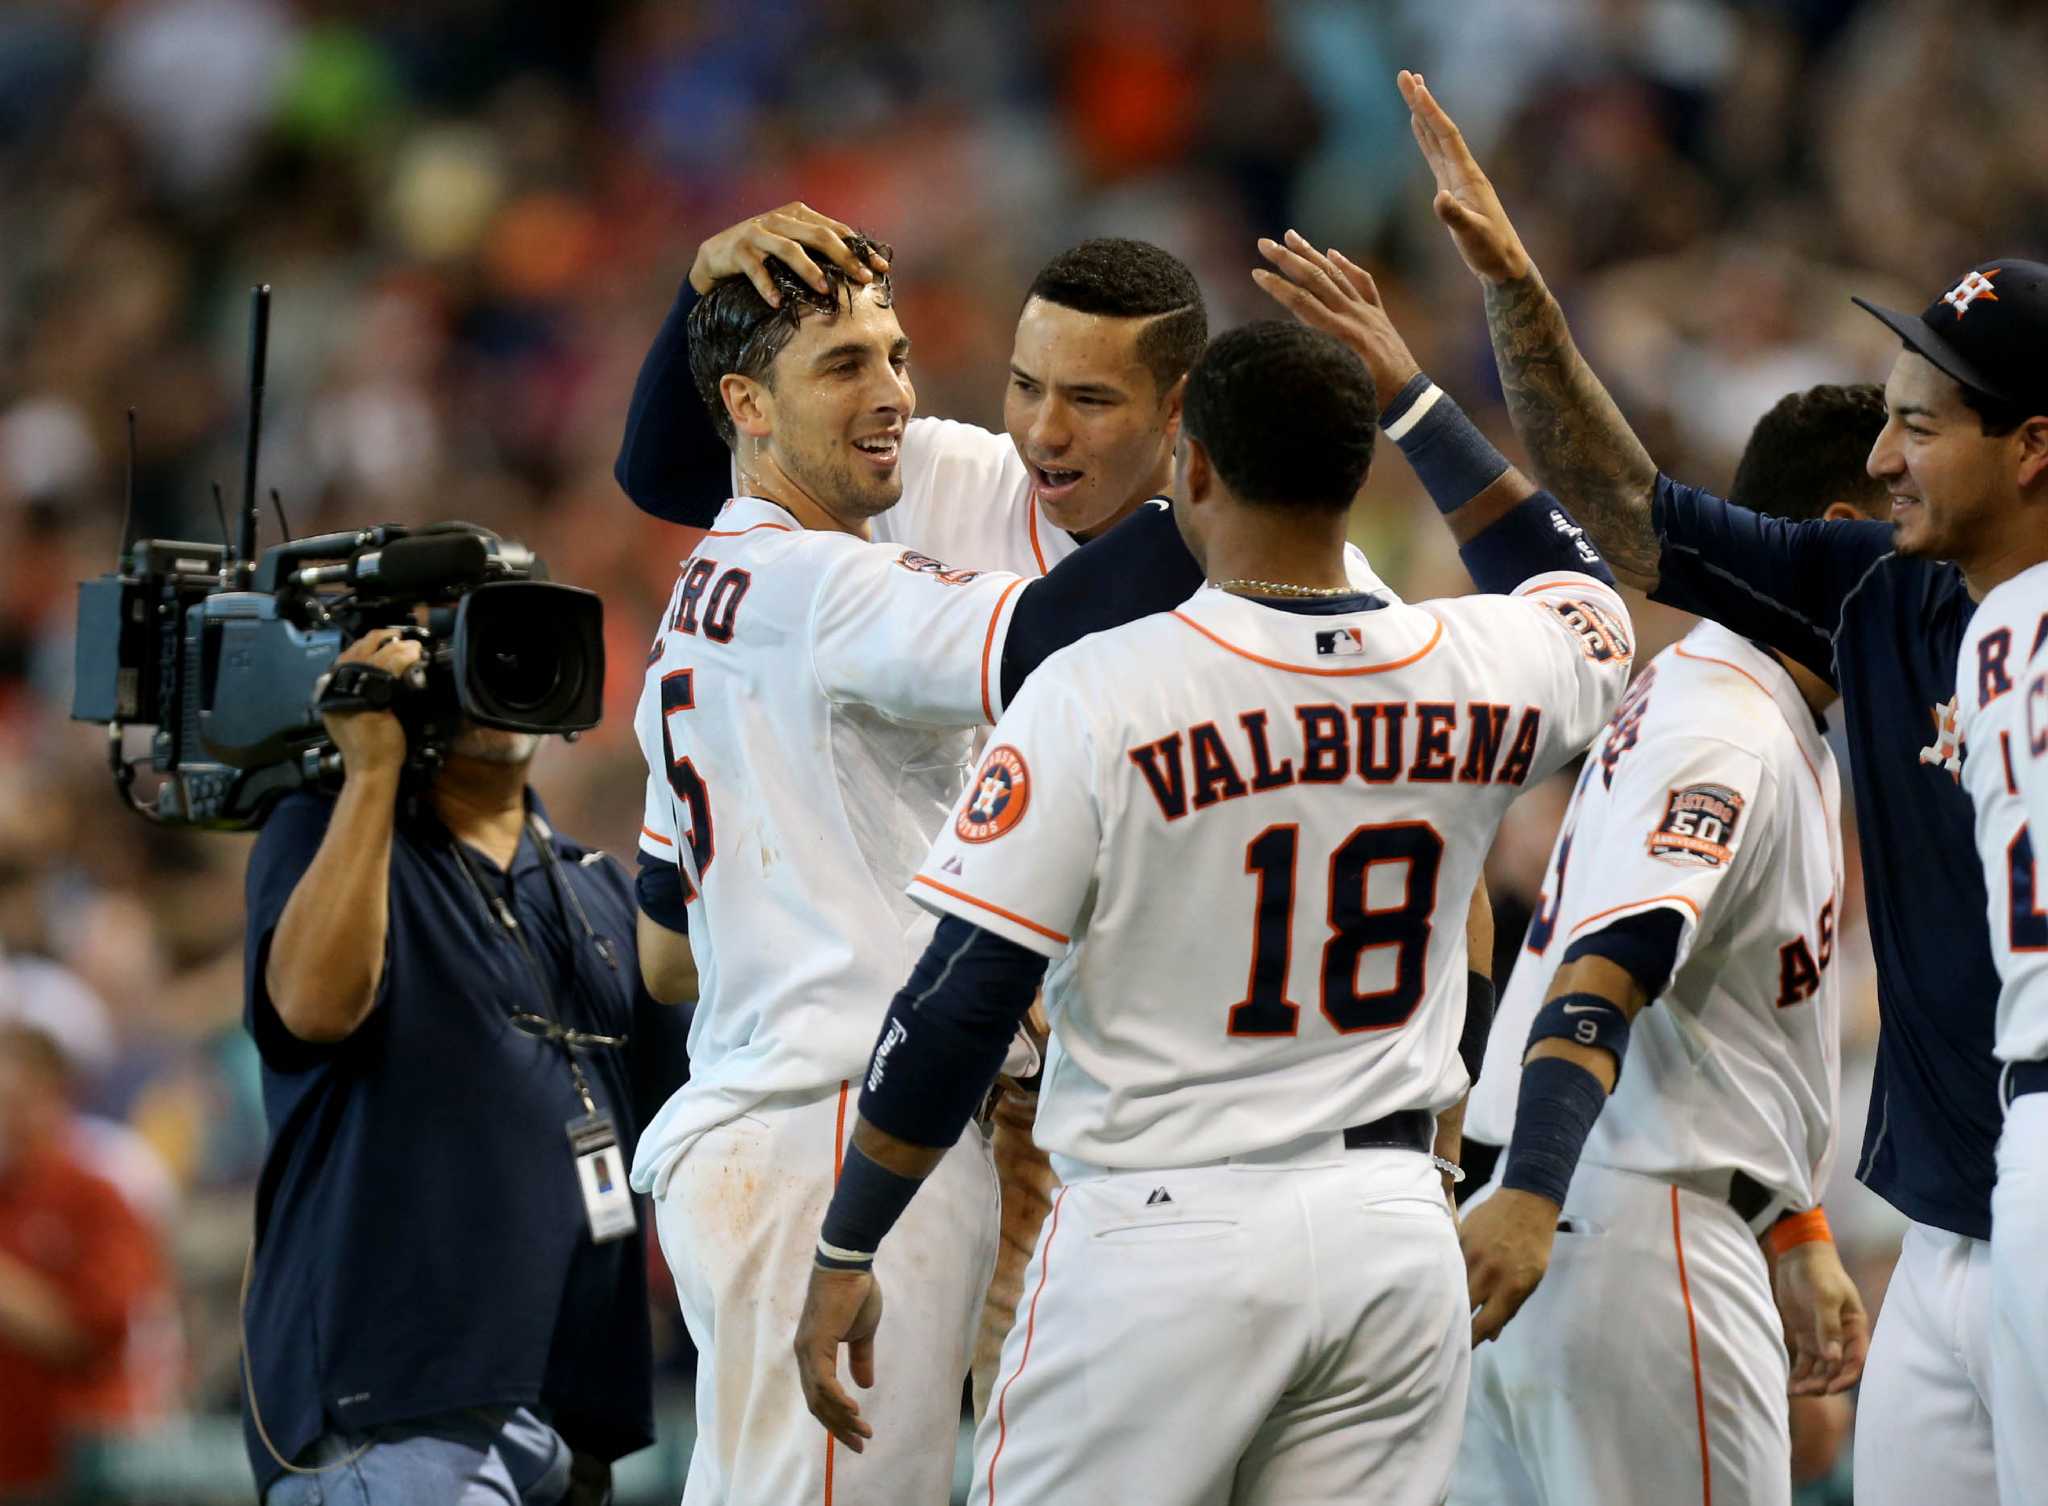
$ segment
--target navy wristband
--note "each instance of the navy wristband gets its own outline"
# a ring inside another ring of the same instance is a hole
[[[1458,1046],[1458,1052],[1470,1079],[1476,1082],[1479,1076],[1496,1004],[1496,992],[1491,979],[1477,971],[1468,969],[1466,1012]]]
[[[1606,1101],[1607,1091],[1590,1071],[1564,1057],[1544,1056],[1524,1064],[1514,1129],[1500,1178],[1501,1186],[1533,1193],[1563,1207],[1572,1177],[1594,1123]]]
[[[1441,513],[1451,513],[1476,497],[1509,469],[1508,461],[1449,396],[1420,373],[1406,384],[1382,416],[1382,431],[1399,446]]]
[[[843,1159],[839,1179],[825,1215],[816,1258],[819,1265],[831,1269],[865,1269],[872,1264],[874,1252],[920,1188],[923,1179],[895,1173],[866,1156],[856,1145],[849,1143]]]
[[[1532,1023],[1527,1045],[1532,1047],[1544,1039],[1562,1039],[1584,1047],[1607,1050],[1615,1059],[1617,1083],[1623,1063],[1631,1025],[1630,1016],[1609,998],[1589,991],[1560,995],[1545,1002]]]

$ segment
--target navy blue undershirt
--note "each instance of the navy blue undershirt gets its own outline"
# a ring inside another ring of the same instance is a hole
[[[247,874],[246,1023],[259,1049],[269,1144],[256,1196],[257,1245],[246,1319],[250,1368],[265,1428],[288,1459],[328,1430],[357,1430],[475,1406],[542,1407],[574,1449],[612,1459],[653,1441],[644,1233],[601,1245],[591,1243],[564,1125],[583,1112],[558,1049],[512,1028],[509,1014],[550,1005],[503,930],[489,925],[443,829],[429,816],[401,824],[391,860],[387,958],[374,1010],[351,1037],[328,1047],[300,1041],[280,1021],[263,982],[271,938],[332,817],[333,799],[300,791],[280,803],[255,845]],[[641,1126],[684,1078],[687,1014],[655,1003],[639,986],[632,888],[621,868],[556,834],[560,872],[617,962],[609,966],[556,897],[537,847],[525,839],[507,875],[480,853],[468,854],[485,886],[505,896],[549,977],[564,1024],[630,1039],[625,1049],[592,1051],[583,1059],[595,1098],[616,1121],[624,1174]],[[244,1416],[250,1457],[261,1488],[282,1473]]]
[[[1871,1104],[1858,1177],[1912,1219],[1975,1238],[1988,1238],[1995,1144],[2002,1125],[1991,1037],[1999,984],[1989,945],[1986,890],[1970,800],[1950,773],[1918,757],[1935,739],[1935,711],[1953,698],[1956,657],[1975,607],[1954,564],[1894,554],[1889,524],[1858,521],[1795,521],[1766,517],[1660,475],[1651,514],[1661,547],[1655,601],[1710,617],[1795,659],[1839,689],[1861,848],[1870,937],[1876,957],[1881,1023]]]

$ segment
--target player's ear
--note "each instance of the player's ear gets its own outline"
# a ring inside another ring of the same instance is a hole
[[[1177,437],[1181,420],[1188,375],[1184,374],[1167,389],[1162,402],[1166,432],[1170,441]]]
[[[773,430],[772,396],[759,380],[737,373],[726,373],[720,380],[720,396],[738,434],[757,439],[767,438]]]
[[[2024,420],[2014,434],[2019,460],[2018,483],[2023,491],[2048,484],[2048,417],[2038,416]]]
[[[1202,442],[1183,432],[1180,442],[1180,485],[1177,489],[1178,500],[1184,505],[1199,505],[1209,500],[1214,491],[1216,479],[1212,463]]]

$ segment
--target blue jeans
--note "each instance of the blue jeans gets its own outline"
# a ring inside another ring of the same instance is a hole
[[[557,1506],[570,1487],[571,1451],[558,1434],[529,1408],[473,1409],[379,1427],[363,1433],[337,1432],[322,1436],[296,1463],[319,1473],[287,1474],[273,1483],[264,1495],[264,1506],[454,1506]],[[363,1450],[346,1464],[336,1462]]]

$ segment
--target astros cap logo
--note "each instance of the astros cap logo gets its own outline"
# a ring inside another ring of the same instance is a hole
[[[1953,288],[1943,295],[1942,301],[1955,309],[1959,319],[1965,315],[1970,305],[1981,298],[1987,301],[1999,301],[1991,281],[2004,269],[1994,268],[1981,272],[1973,269]]]
[[[1021,754],[1006,744],[990,749],[969,793],[968,801],[955,821],[955,834],[964,842],[977,843],[993,840],[1013,828],[1025,812],[1029,795],[1029,773]]]

